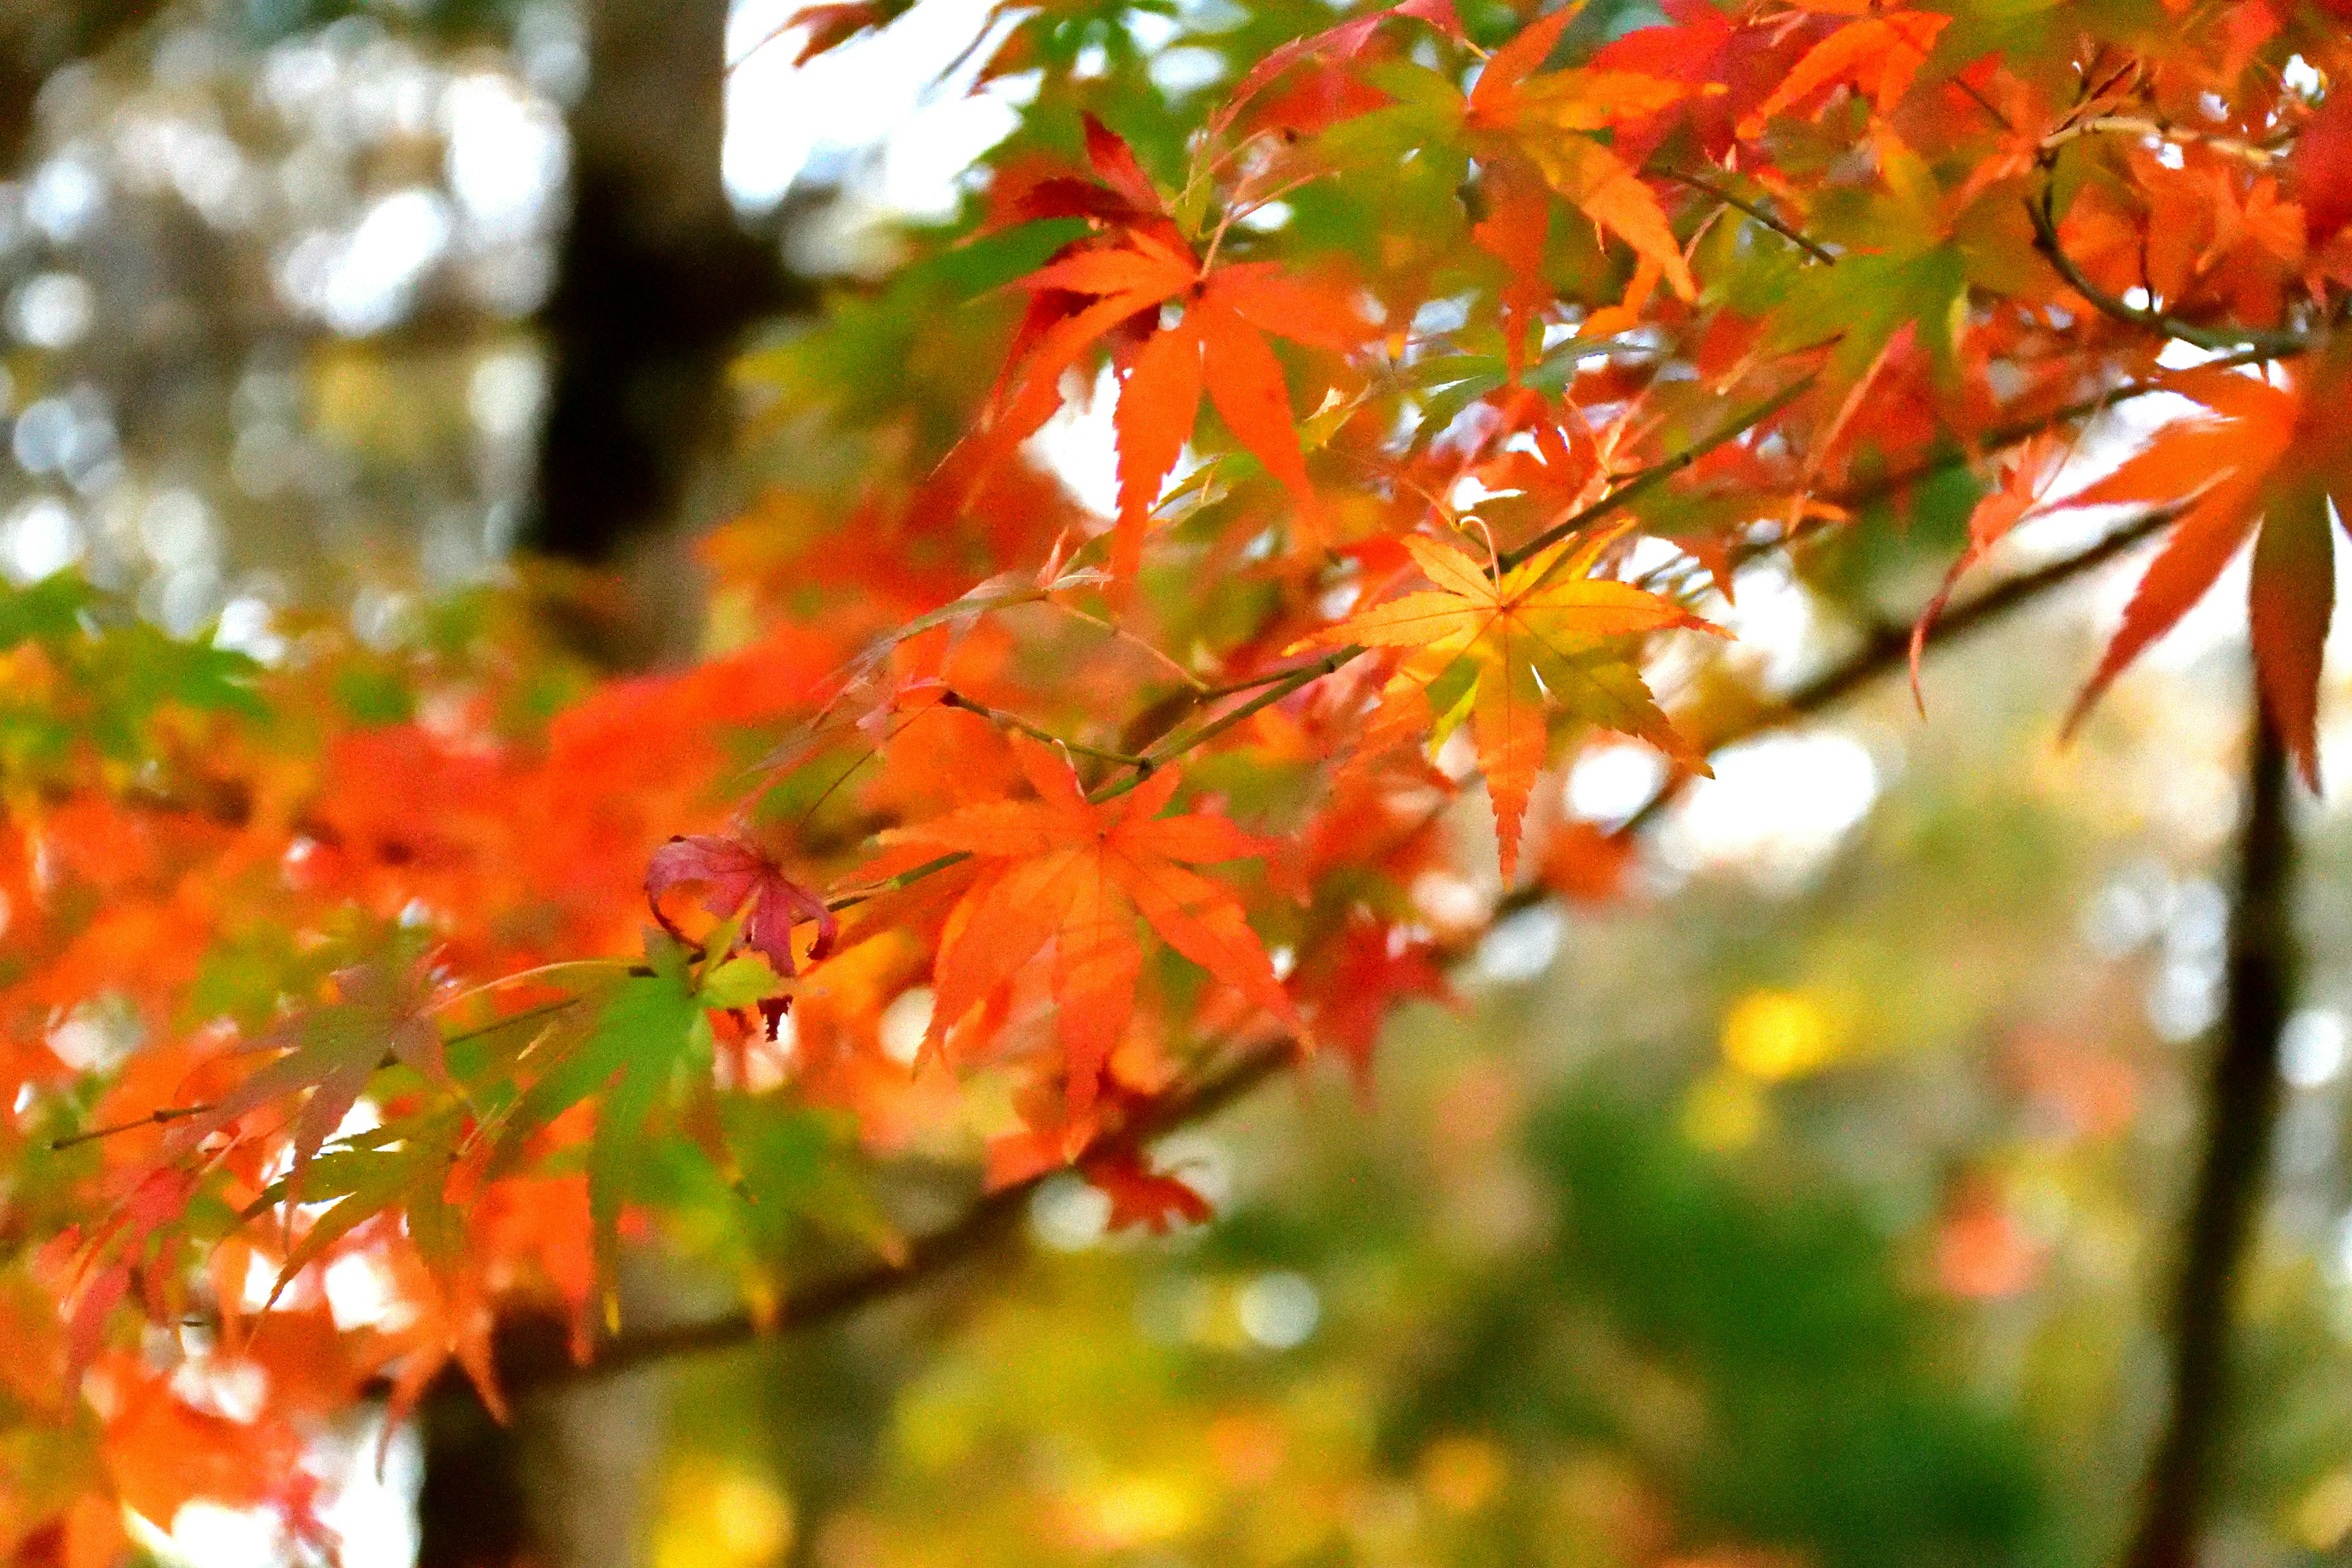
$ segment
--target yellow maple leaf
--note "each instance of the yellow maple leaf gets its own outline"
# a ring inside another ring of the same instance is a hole
[[[1404,700],[1433,711],[1441,735],[1466,715],[1487,782],[1506,880],[1515,873],[1521,824],[1535,776],[1547,760],[1549,715],[1558,712],[1648,741],[1695,773],[1708,773],[1705,759],[1673,730],[1642,678],[1631,637],[1676,627],[1724,633],[1669,600],[1628,584],[1591,576],[1605,541],[1562,541],[1496,576],[1460,552],[1420,537],[1403,542],[1433,587],[1373,605],[1295,646],[1293,651],[1354,645],[1410,650],[1382,694],[1383,716],[1392,716]],[[1431,690],[1465,662],[1471,683],[1440,710]]]

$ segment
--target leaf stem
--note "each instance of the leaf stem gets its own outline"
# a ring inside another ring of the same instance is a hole
[[[457,992],[436,1001],[423,1010],[428,1014],[440,1012],[463,1002],[521,982],[571,970],[587,968],[609,970],[623,966],[625,961],[612,959],[584,959],[555,962],[497,977]]]
[[[1141,756],[1097,748],[1063,738],[1017,715],[988,706],[950,689],[939,699],[939,706],[968,711],[990,722],[1067,752],[1120,766],[1138,767],[1149,765]]]
[[[1717,449],[1780,412],[1811,387],[1820,373],[1810,373],[1750,408],[1706,438],[1644,468],[1597,501],[1549,528],[1523,544],[1498,555],[1497,573],[1511,571],[1547,548],[1591,526],[1594,522],[1622,509]]]
[[[1131,792],[1159,769],[1236,726],[1257,712],[1346,664],[1367,650],[1354,645],[1336,650],[1306,666],[1286,672],[1249,700],[1197,727],[1170,738],[1135,763],[1134,771],[1125,778],[1107,783],[1087,797],[1096,805]]]
[[[457,1044],[498,1033],[514,1026],[574,1007],[584,999],[573,994],[498,1018],[490,1023],[443,1037],[443,1046]],[[618,961],[599,961],[612,963]]]
[[[1106,632],[1114,638],[1134,647],[1165,668],[1197,694],[1206,693],[1206,684],[1195,674],[1168,654],[1154,646],[1147,639],[1108,619],[1049,595],[1045,602],[1078,621]]]
[[[1740,212],[1803,251],[1811,260],[1823,264],[1835,264],[1837,255],[1762,206],[1696,174],[1671,167],[1652,167],[1650,174],[1704,194]]]
[[[173,1121],[203,1114],[215,1108],[209,1102],[191,1106],[161,1108],[140,1117],[52,1140],[49,1146],[53,1152],[61,1152],[82,1144],[147,1127],[165,1125]]]

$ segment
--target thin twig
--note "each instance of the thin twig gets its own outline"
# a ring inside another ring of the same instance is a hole
[[[165,1125],[173,1121],[203,1114],[215,1108],[207,1102],[190,1106],[161,1108],[140,1117],[52,1140],[49,1147],[54,1152],[61,1152],[82,1144],[147,1127]]]
[[[2177,507],[2158,507],[2121,525],[2082,551],[2004,581],[1943,616],[1922,640],[1922,647],[1945,647],[2143,543],[2173,521]],[[1708,742],[1711,752],[1790,719],[1831,706],[1911,658],[1912,628],[1887,626],[1877,628],[1861,650],[1795,689],[1769,711],[1763,722],[1746,719]],[[1627,836],[1645,828],[1682,794],[1695,775],[1679,772],[1669,777],[1616,832]]]
[[[2161,531],[2179,509],[2161,504],[2077,552],[1985,590],[1928,628],[1921,647],[1946,647],[2064,584],[2106,564]],[[1895,667],[1910,664],[1912,632],[1909,627],[1883,626],[1850,658],[1796,688],[1777,704],[1776,712],[1792,717],[1829,707]],[[1648,827],[1691,784],[1691,773],[1674,773],[1618,829],[1622,836]],[[1711,752],[1768,727],[1745,721],[1706,744]]]
[[[1066,739],[1009,711],[995,709],[950,689],[939,698],[939,706],[970,712],[992,723],[1071,753],[1082,755],[1123,767],[1148,767],[1145,758],[1129,753],[1102,749]]]
[[[545,1313],[519,1315],[499,1324],[495,1351],[499,1385],[509,1394],[605,1377],[679,1356],[726,1350],[765,1337],[812,1328],[922,1286],[947,1270],[990,1250],[1012,1234],[1038,1188],[1060,1172],[1047,1170],[980,1198],[955,1221],[910,1241],[897,1262],[878,1262],[812,1282],[789,1293],[764,1317],[742,1312],[624,1334],[602,1343],[590,1362],[577,1362],[568,1353],[569,1325]],[[1249,1093],[1297,1058],[1297,1042],[1283,1037],[1248,1048],[1193,1083],[1154,1098],[1127,1121],[1117,1132],[1120,1143],[1145,1143],[1206,1118]],[[453,1367],[439,1374],[429,1395],[463,1395],[467,1384]],[[389,1394],[390,1381],[381,1378],[363,1392],[373,1398]]]
[[[1670,167],[1653,167],[1649,173],[1702,193],[1742,213],[1805,252],[1811,260],[1824,264],[1835,264],[1837,255],[1765,208],[1696,174]]]
[[[1051,607],[1137,648],[1197,693],[1206,692],[1207,685],[1201,678],[1146,639],[1115,622],[1049,595],[1043,602]]]
[[[1131,792],[1158,770],[1228,731],[1270,705],[1279,701],[1315,680],[1328,675],[1367,650],[1352,646],[1337,650],[1308,665],[1289,671],[1248,700],[1191,730],[1171,737],[1139,760],[1130,775],[1107,783],[1087,795],[1090,804],[1099,804]]]
[[[500,1032],[516,1025],[574,1007],[585,999],[580,995],[571,995],[502,1016],[484,1025],[459,1031],[444,1037],[442,1043],[445,1047]]]
[[[1617,512],[1717,449],[1778,414],[1811,388],[1819,373],[1810,373],[1749,409],[1706,438],[1644,468],[1597,501],[1540,532],[1522,545],[1500,554],[1496,563],[1499,572],[1510,571],[1547,548]]]
[[[2074,140],[2092,134],[2118,134],[2157,139],[2182,145],[2201,145],[2263,168],[2277,161],[2282,154],[2277,147],[2225,135],[2215,135],[2147,117],[2109,114],[2094,116],[2072,121],[2047,134],[2039,144],[2043,153],[2050,153]]]
[[[2137,398],[2169,390],[2165,378],[2126,382],[2104,393],[2065,404],[2044,414],[1998,425],[1980,434],[1972,448],[1954,446],[1910,466],[1822,496],[1822,500],[1848,511],[1879,501],[1979,458],[1998,454],[2070,421],[2085,418]],[[2291,358],[2309,349],[2284,353],[2267,347],[2244,349],[2203,363],[2200,369],[2221,370]]]

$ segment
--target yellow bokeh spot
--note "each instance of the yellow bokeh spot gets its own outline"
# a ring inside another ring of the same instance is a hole
[[[1769,1108],[1756,1079],[1734,1072],[1717,1071],[1694,1085],[1685,1099],[1682,1119],[1684,1133],[1696,1146],[1715,1151],[1729,1151],[1751,1145],[1760,1136],[1769,1122]]]
[[[2300,1542],[2314,1552],[2333,1552],[2352,1531],[2352,1469],[2337,1469],[2322,1478],[2305,1494],[2292,1516],[2294,1531]]]
[[[1732,1007],[1724,1019],[1721,1040],[1724,1059],[1731,1067],[1761,1081],[1780,1081],[1812,1073],[1835,1059],[1839,1047],[1838,1031],[1827,1011],[1815,997],[1801,992],[1765,990],[1748,994]]]
[[[1187,1533],[1200,1521],[1202,1504],[1190,1488],[1171,1479],[1153,1476],[1132,1476],[1109,1482],[1087,1500],[1081,1510],[1075,1533],[1084,1548],[1099,1552],[1121,1552],[1166,1543]]]
[[[793,1543],[795,1524],[790,1501],[769,1479],[705,1455],[679,1459],[666,1479],[651,1556],[656,1568],[761,1568],[782,1560]]]

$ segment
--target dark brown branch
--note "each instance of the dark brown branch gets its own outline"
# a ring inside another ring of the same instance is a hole
[[[986,1253],[1010,1237],[1044,1175],[982,1198],[956,1220],[911,1242],[899,1262],[877,1262],[800,1287],[762,1321],[745,1312],[621,1335],[599,1346],[593,1360],[581,1364],[567,1355],[565,1325],[550,1316],[522,1316],[500,1323],[495,1357],[501,1384],[513,1394],[608,1375],[682,1355],[734,1348],[761,1337],[811,1328],[924,1286],[950,1268]],[[1123,1138],[1146,1142],[1197,1121],[1241,1098],[1295,1058],[1295,1044],[1284,1038],[1244,1051],[1206,1078],[1152,1102],[1120,1131]],[[1991,623],[2141,542],[2165,520],[2158,516],[2126,525],[2076,554],[2005,583],[1949,613],[1930,635],[1938,648]],[[1834,704],[1874,679],[1907,665],[1908,634],[1890,631],[1781,701],[1714,738],[1716,748],[1734,743]],[[434,1395],[464,1395],[463,1378],[453,1370],[438,1380]],[[1544,896],[1538,889],[1512,894],[1498,913],[1527,906]],[[1620,831],[1633,832],[1665,804],[1662,795]]]
[[[1056,1173],[1048,1171],[979,1199],[954,1222],[910,1242],[899,1260],[871,1264],[794,1289],[763,1320],[743,1312],[627,1333],[605,1342],[584,1364],[568,1355],[568,1326],[551,1315],[520,1315],[502,1321],[496,1335],[495,1359],[501,1388],[511,1394],[604,1377],[672,1358],[733,1348],[757,1339],[814,1327],[928,1284],[956,1266],[988,1252],[1012,1234],[1038,1187]],[[1120,1130],[1121,1141],[1147,1142],[1203,1119],[1243,1097],[1295,1058],[1297,1046],[1286,1037],[1246,1049],[1193,1084],[1167,1093],[1150,1102]],[[466,1394],[465,1379],[454,1367],[443,1373],[427,1397]],[[368,1392],[381,1398],[390,1387],[384,1383]]]
[[[2294,989],[2296,956],[2292,923],[2293,840],[2288,816],[2290,786],[2286,749],[2257,698],[2236,899],[2230,932],[2224,1016],[2207,1094],[2205,1145],[2171,1311],[2171,1405],[2141,1484],[2138,1518],[2126,1561],[2126,1568],[2192,1568],[2229,1412],[2228,1362],[2231,1324],[2256,1225],[2281,1095],[2279,1043]]]
[[[2121,525],[2077,552],[2009,579],[1947,613],[1926,635],[1926,645],[1945,647],[2137,547],[2162,530],[2178,513],[2174,507],[2155,509]],[[1885,625],[1875,629],[1859,651],[1798,687],[1771,709],[1710,740],[1711,752],[1832,705],[1908,661],[1912,633],[1909,628]],[[1693,775],[1676,773],[1617,830],[1622,836],[1647,826],[1686,788]]]
[[[2137,307],[2099,287],[2085,275],[2063,247],[2055,222],[2053,193],[2046,184],[2040,197],[2025,202],[2035,232],[2035,247],[2071,289],[2104,315],[2208,350],[2227,350],[2242,345],[2283,356],[2300,353],[2309,349],[2309,340],[2301,333],[2237,326],[2207,329],[2152,308]]]

